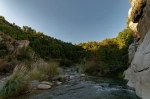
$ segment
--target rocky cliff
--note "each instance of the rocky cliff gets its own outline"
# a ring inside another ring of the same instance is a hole
[[[23,64],[30,65],[29,67],[32,69],[34,68],[38,68],[38,67],[46,65],[47,63],[41,58],[36,54],[35,53],[32,49],[27,49],[26,51],[26,49],[29,45],[29,41],[27,40],[16,40],[8,35],[4,34],[5,33],[0,32],[0,73],[11,73],[15,67],[19,64]],[[28,58],[29,58],[29,60],[24,60]],[[22,52],[19,51],[22,49]],[[28,64],[29,63],[31,64]]]
[[[130,45],[129,50],[129,58],[130,66],[125,72],[125,79],[129,80],[128,81],[127,85],[134,89],[135,89],[137,95],[143,99],[150,99],[150,29],[150,0],[131,0],[131,7],[129,11],[128,17],[130,22],[129,23],[129,27],[133,30],[135,38],[133,43]]]

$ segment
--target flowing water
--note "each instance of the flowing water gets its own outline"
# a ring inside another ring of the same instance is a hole
[[[107,78],[95,77],[87,76],[85,77],[76,77],[76,79],[70,80],[69,80],[63,84],[51,89],[38,93],[38,94],[23,96],[14,99],[141,99],[136,96],[134,91],[127,88],[126,83],[126,81],[117,79]]]

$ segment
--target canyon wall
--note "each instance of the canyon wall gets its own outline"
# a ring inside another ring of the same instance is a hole
[[[134,38],[135,36],[134,42],[130,45],[129,50],[129,58],[130,66],[125,72],[125,79],[129,80],[128,81],[127,85],[132,88],[135,89],[137,96],[141,97],[143,99],[150,99],[150,0],[131,0],[131,7],[128,14],[129,22],[129,28],[131,28],[134,33]]]

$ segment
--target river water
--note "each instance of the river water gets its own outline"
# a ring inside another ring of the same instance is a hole
[[[74,75],[76,78],[69,80],[64,83],[63,84],[51,89],[44,91],[40,92],[37,94],[27,95],[22,97],[22,96],[15,99],[141,99],[136,96],[134,91],[127,88],[126,83],[126,81],[118,79],[107,78],[97,77],[88,76],[84,77],[80,77],[76,74]]]

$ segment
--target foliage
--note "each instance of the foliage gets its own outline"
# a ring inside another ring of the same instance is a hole
[[[120,32],[116,38],[108,39],[106,39],[101,42],[94,42],[82,43],[77,46],[82,46],[84,49],[89,50],[91,51],[90,57],[84,65],[84,66],[82,65],[81,64],[82,68],[81,70],[84,70],[84,72],[94,75],[99,76],[116,76],[121,74],[119,73],[123,73],[123,72],[128,66],[127,67],[128,59],[128,48],[129,46],[133,41],[132,31],[129,29],[127,28]]]
[[[5,43],[1,42],[0,43],[0,58],[1,58],[8,54],[7,48]]]
[[[19,54],[17,56],[17,60],[23,61],[24,60],[31,60],[31,55],[32,51],[30,47],[23,47],[23,48],[19,50]]]
[[[16,67],[13,73],[10,77],[10,78],[7,79],[9,80],[6,80],[4,85],[2,89],[0,90],[0,94],[1,98],[4,98],[18,95],[25,92],[28,88],[28,82],[27,78],[29,78],[25,75],[27,74],[27,70],[25,66],[16,66]]]
[[[69,60],[63,59],[65,60],[61,60],[59,64],[60,67],[71,67],[73,64],[73,62]]]
[[[28,79],[37,80],[41,80],[39,81],[46,80],[50,80],[53,76],[58,74],[58,63],[54,62],[50,62],[50,63],[44,65],[38,68],[35,68],[28,73],[28,74],[30,78]]]
[[[79,62],[80,59],[83,58],[86,52],[82,47],[73,45],[73,44],[68,42],[64,42],[62,41],[49,36],[44,35],[42,32],[38,32],[30,27],[26,26],[23,26],[22,28],[16,25],[15,24],[15,23],[12,24],[8,22],[1,16],[0,17],[0,31],[11,36],[12,37],[18,40],[28,40],[30,41],[30,45],[29,45],[36,53],[40,55],[40,57],[46,60],[48,60],[52,58],[56,58],[67,59],[72,61]],[[23,58],[22,56],[18,56],[18,57],[21,61]],[[26,56],[26,58],[30,58],[28,57]],[[22,55],[25,56],[25,55],[26,54]]]
[[[29,81],[36,80],[40,80],[40,81],[44,80],[48,80],[47,79],[52,77],[57,74],[58,74],[58,63],[53,63],[55,62],[51,63],[50,63],[46,65],[45,63],[45,65],[38,68],[34,68],[33,70],[28,69],[28,68],[25,64],[21,64],[15,67],[13,74],[7,79],[9,80],[6,80],[4,85],[2,89],[0,91],[0,96],[1,96],[0,98],[4,98],[18,95],[22,93],[25,93],[28,89],[28,87]]]

